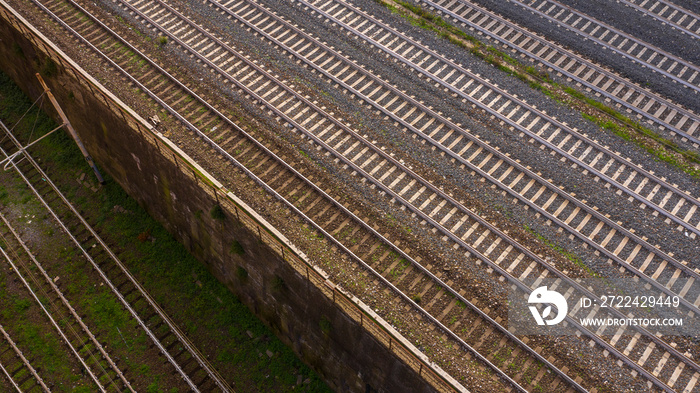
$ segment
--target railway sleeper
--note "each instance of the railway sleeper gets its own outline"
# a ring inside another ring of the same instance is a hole
[[[191,378],[193,377],[196,372],[199,368],[199,366],[195,361],[195,367],[194,369],[190,371],[186,371],[187,366],[188,366],[194,361],[194,357],[190,355],[190,357],[186,359],[184,363],[181,364],[181,369]]]
[[[89,252],[92,245],[90,245],[86,244],[95,238],[88,231],[84,229],[77,233],[73,233],[73,235],[84,248]]]
[[[155,331],[165,324],[165,321],[162,319],[152,327],[151,328],[152,331]]]
[[[11,346],[7,346],[4,350],[0,351],[0,357],[4,356],[7,352],[14,352],[13,348]]]
[[[157,337],[159,342],[163,342],[165,339],[166,338],[171,335],[171,331],[168,329],[162,336],[158,337]],[[153,330],[155,330],[154,328]]]
[[[166,346],[166,351],[169,353],[176,345],[180,344],[180,341],[178,340],[174,340],[173,342]],[[184,346],[181,350],[181,351],[184,350]]]
[[[96,262],[98,265],[102,270],[104,274],[108,276],[109,273],[116,268],[116,265],[114,264],[109,264],[108,261],[104,260],[102,262],[103,264],[101,265],[97,260]],[[106,265],[108,266],[103,266]]]
[[[128,278],[124,278],[126,279],[120,283],[116,285],[117,290],[118,289],[121,294],[122,292],[122,287],[123,287],[128,284],[131,283],[129,279]]]
[[[132,286],[132,288],[128,290],[124,293],[121,295],[125,298],[126,298],[130,295],[136,291],[136,287],[134,286]],[[132,303],[131,301],[130,303]]]
[[[155,316],[159,315],[156,313],[158,312],[152,311],[150,314],[143,319],[143,322],[147,324],[148,321]]]
[[[83,349],[86,349],[87,352],[91,352],[90,351],[89,345],[92,343],[88,340],[84,341],[79,342],[79,345],[74,345],[74,348],[75,346],[77,352],[79,353],[83,351]]]
[[[22,380],[18,382],[18,385],[21,386],[25,384],[28,380],[33,379],[33,377],[32,373],[27,373]],[[30,389],[26,390],[28,391],[32,390]]]
[[[19,363],[17,368],[11,372],[10,373],[10,374],[13,379],[24,369],[25,369],[25,365],[23,363]]]
[[[182,355],[184,353],[189,353],[185,347],[183,346],[184,347],[180,348],[179,352],[176,353],[178,354],[173,355],[173,358],[176,359]]]
[[[213,389],[203,389],[204,385],[208,383],[207,382],[211,380],[211,379],[207,373],[205,372],[202,378],[199,382],[195,382],[195,384],[200,390],[205,391],[213,391]],[[201,368],[198,369],[201,370]]]

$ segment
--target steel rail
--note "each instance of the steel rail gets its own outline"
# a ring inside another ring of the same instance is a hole
[[[130,392],[136,393],[131,386],[130,382],[126,379],[122,372],[113,361],[102,345],[84,322],[80,316],[68,301],[58,287],[49,276],[43,267],[35,257],[20,236],[11,225],[4,215],[0,214],[0,218],[30,258],[45,280],[61,301],[61,302],[89,339],[112,369],[126,386]],[[90,356],[100,367],[101,371],[106,374],[106,370],[100,365],[98,360],[92,352]],[[78,333],[69,325],[70,330],[78,337]],[[13,162],[13,168],[20,172],[15,163]],[[111,385],[116,386],[113,380],[111,380]],[[35,278],[35,283],[40,287],[40,285]],[[6,150],[0,148],[4,155]],[[28,271],[29,267],[23,266]],[[48,293],[44,294],[48,297]]]
[[[633,62],[638,63],[693,90],[700,93],[700,87],[668,72],[643,60],[637,58],[621,49],[620,49],[586,33],[579,29],[562,22],[527,4],[520,0],[507,0],[508,2],[512,1],[520,4],[531,11],[556,24],[574,32],[600,45],[629,59]],[[594,19],[554,0],[545,0],[567,10],[580,17],[598,24],[618,35],[638,44],[649,48],[676,62],[696,71],[700,73],[700,68],[656,47],[641,41],[631,36],[604,23]]]
[[[48,181],[64,202],[83,225],[100,244],[114,262],[137,289],[139,293],[156,312],[161,319],[166,323],[181,344],[185,347],[223,392],[234,392],[222,376],[213,368],[199,351],[180,330],[172,320],[122,263],[101,238],[60,192],[47,177]],[[194,391],[198,391],[197,387],[162,345],[155,335],[149,334],[155,343]],[[36,0],[31,0],[45,12],[71,33],[80,39],[93,50],[101,54],[101,52],[88,41],[59,18]],[[71,0],[66,0],[89,17],[112,35],[117,35],[113,31],[79,5]],[[140,321],[145,331],[150,332],[135,312],[129,308],[134,316]],[[43,172],[29,155],[30,159],[39,172]],[[103,56],[114,66],[119,66],[107,57]],[[117,292],[118,296],[125,302],[121,295]],[[136,50],[133,46],[129,45],[131,49]],[[119,67],[122,73],[126,72]],[[99,266],[95,265],[99,272]]]
[[[700,39],[700,34],[690,30],[684,26],[681,25],[650,10],[628,0],[619,0],[624,4],[643,13],[643,14],[651,17],[665,24],[669,24],[689,35],[697,39]],[[659,3],[665,5],[681,13],[692,16],[697,20],[700,19],[700,16],[697,15],[676,5],[659,0],[653,0]]]
[[[694,227],[657,205],[632,191],[613,179],[564,151],[557,146],[506,117],[434,75],[428,72],[387,48],[375,40],[367,36],[305,0],[294,0],[311,8],[348,30],[373,46],[417,72],[423,75],[463,98],[537,141],[575,164],[584,168],[590,173],[614,186],[624,193],[700,237],[700,229]],[[573,135],[602,152],[607,153],[610,158],[627,167],[632,169],[631,163],[616,154],[612,154],[605,148],[589,138],[578,133],[558,120],[552,118],[521,100],[511,95],[504,90],[488,82],[434,51],[420,44],[403,33],[398,32],[361,11],[341,0],[334,0],[337,2],[370,20],[375,24],[400,37],[416,47],[447,64],[501,95],[561,129]],[[689,197],[672,185],[637,166],[635,170],[690,202],[700,207],[700,200]]]
[[[505,240],[524,254],[536,261],[541,265],[554,274],[560,279],[599,303],[603,301],[588,290],[542,260],[538,256],[480,217],[466,209],[455,200],[422,178],[417,174],[409,169],[403,168],[401,164],[392,157],[381,150],[373,147],[371,143],[355,132],[350,130],[354,137],[386,160],[398,167],[420,182],[434,193],[456,206],[459,210]],[[319,42],[299,29],[292,27],[289,23],[274,15],[269,11],[265,10],[262,6],[255,4],[252,0],[248,0],[249,3],[276,19],[281,23],[290,28],[300,35],[320,46],[325,51],[334,52],[331,48]],[[360,96],[352,87],[348,86],[322,69],[291,50],[287,49],[287,51],[313,68],[320,73],[324,74],[340,85],[357,95]],[[640,329],[639,332],[650,338],[657,344],[663,347],[675,356],[685,359],[683,355],[650,332],[645,329]],[[379,105],[374,106],[395,120],[414,132],[419,133],[415,128]],[[269,39],[282,48],[285,48],[285,46],[253,24],[246,21],[246,25],[253,28],[260,34]],[[355,164],[334,153],[331,147],[326,147],[330,153],[335,155],[347,165],[354,166]],[[421,211],[413,208],[407,201],[404,205],[418,215],[423,214],[422,219],[429,221]],[[219,7],[233,17],[239,20],[243,20],[242,18],[222,6]],[[619,318],[627,317],[617,309],[610,310]],[[374,183],[385,192],[390,194],[394,192],[380,184]],[[689,360],[690,366],[700,371],[700,366]],[[438,224],[442,232],[448,232],[450,231]],[[653,285],[656,282],[644,275]],[[690,303],[691,310],[699,310]],[[392,195],[392,199],[403,200],[400,198]],[[353,168],[356,172],[364,173],[362,169],[358,170]],[[452,126],[448,120],[444,119],[440,119]],[[442,233],[451,238],[450,233]],[[673,291],[666,294],[674,295]],[[335,57],[343,58],[341,54]],[[316,142],[323,146],[323,142]],[[660,285],[659,289],[666,288]],[[472,168],[480,170],[477,166]],[[210,0],[217,5],[216,1]],[[364,100],[371,102],[368,98]],[[440,118],[440,116],[436,114],[436,117]],[[494,153],[498,154],[494,149]],[[372,177],[368,175],[364,177]]]
[[[102,393],[107,393],[107,392],[98,379],[79,354],[63,331],[61,329],[58,324],[47,310],[29,284],[22,275],[20,271],[6,252],[4,248],[0,244],[0,252],[14,270],[27,289],[56,329],[61,337],[69,347],[73,353],[78,359],[97,386]],[[4,217],[0,212],[0,217]]]
[[[43,380],[38,374],[36,370],[26,358],[22,352],[11,338],[2,325],[0,325],[0,331],[5,339],[12,347],[14,352],[17,354],[33,376],[37,384],[40,385],[45,392],[50,392],[50,389],[46,385]]]
[[[48,211],[57,223],[70,238],[76,246],[83,254],[107,285],[119,299],[124,307],[129,311],[139,324],[160,349],[164,351],[164,348],[147,326],[110,280],[109,280],[104,272],[82,246],[59,217],[17,166],[13,161],[13,167]],[[62,194],[49,178],[38,166],[33,160],[26,150],[23,154],[42,177],[50,186],[63,202],[68,206],[77,214],[68,200]],[[183,371],[185,379],[193,390],[199,392],[196,386]],[[16,145],[21,146],[11,133],[3,126],[3,127]],[[170,356],[165,350],[164,354],[170,361]],[[175,364],[176,369],[180,370],[179,365]],[[96,233],[92,232],[93,236],[97,239]],[[91,229],[91,228],[83,223],[86,228]],[[78,216],[82,220],[82,217]]]
[[[285,120],[291,120],[289,121],[293,120],[288,118]],[[170,37],[173,38],[175,37]],[[277,113],[280,114],[282,113]],[[291,122],[290,123],[291,125]]]
[[[160,103],[191,130],[195,132],[219,152],[242,169],[259,185],[263,187],[277,198],[283,201],[296,212],[339,247],[348,252],[356,261],[375,275],[428,318],[432,322],[439,326],[466,348],[475,356],[497,371],[499,375],[519,390],[527,391],[445,326],[396,287],[389,281],[338,241],[317,224],[241,164],[234,158],[165,103]],[[441,286],[449,289],[451,293],[457,296],[490,322],[507,332],[505,329],[465,299],[440,279],[434,275],[369,225],[303,176],[248,134],[215,110],[215,113],[244,134],[260,148],[280,162],[290,171],[310,185],[320,194],[371,233],[394,250]],[[256,93],[231,77],[220,68],[196,51],[190,50],[193,55],[253,98],[254,102],[265,103],[265,100]],[[168,36],[172,40],[185,49],[190,47],[173,34],[162,28],[154,21],[130,4],[122,2],[126,7],[152,26]],[[267,105],[268,109],[307,136],[314,139],[320,146],[325,146],[330,149],[325,143],[307,131],[293,119],[272,105]],[[280,83],[281,87],[323,114],[338,126],[345,130],[350,129],[336,120],[315,105]],[[199,32],[223,46],[226,45],[210,33],[194,25]],[[277,80],[252,62],[248,62],[249,66],[270,79]],[[158,2],[183,20],[187,20],[183,15],[166,4]],[[193,92],[181,85],[187,92],[209,107],[208,103]],[[551,364],[538,354],[538,360],[544,360],[544,364]],[[524,349],[530,349],[523,343]],[[513,334],[508,336],[517,339]],[[355,165],[348,161],[349,165]]]
[[[128,381],[101,344],[82,319],[51,278],[7,219],[0,212],[0,218],[20,246],[29,257],[41,274],[45,281],[50,287],[66,309],[70,315],[77,323],[84,334],[88,336],[89,341],[95,346],[102,357],[123,383],[130,392],[135,393],[129,381]],[[22,266],[30,275],[30,277],[45,296],[50,299],[49,295],[41,286],[38,279],[29,272],[30,268],[23,264]],[[99,360],[91,350],[89,356],[97,365],[100,371],[107,375],[107,370],[100,364]],[[78,339],[81,335],[69,324],[68,328]],[[13,161],[7,164],[12,166],[18,173],[20,172],[15,162]],[[0,151],[7,157],[7,152],[0,146]],[[115,381],[110,378],[111,385],[116,387]],[[81,344],[85,345],[88,342],[81,340]],[[7,130],[4,124],[0,123],[5,130]],[[18,255],[12,250],[16,258]],[[50,303],[55,303],[51,299]],[[4,240],[4,236],[0,235]]]
[[[282,117],[305,134],[317,144],[321,146],[338,159],[368,180],[395,200],[399,201],[415,214],[439,230],[446,236],[467,250],[488,265],[499,272],[526,293],[530,293],[530,288],[522,283],[488,258],[453,234],[420,210],[409,203],[389,188],[373,178],[361,168],[337,152],[320,139],[311,133],[306,131],[283,113],[275,109],[277,115]],[[306,104],[325,116],[338,127],[362,141],[366,146],[371,147],[370,143],[343,124],[337,121],[298,94],[298,100],[306,101]],[[129,4],[129,9],[154,27],[178,42],[184,49],[189,47],[168,31],[160,26],[139,10]],[[579,330],[589,335],[602,346],[612,353],[617,353],[623,361],[636,364],[627,358],[611,345],[595,336],[572,319],[569,320],[572,324],[580,326]],[[190,53],[211,68],[218,71],[221,76],[238,85],[245,87],[227,74],[205,57],[190,48]],[[435,193],[459,206],[458,203],[427,182],[423,180],[414,172],[406,168],[403,170],[422,182]],[[262,69],[251,62],[248,65],[262,75],[273,81],[292,94],[296,94]],[[202,34],[222,47],[228,47],[221,41],[198,26],[193,25]],[[160,4],[181,19],[191,24],[186,17],[163,2],[158,0]],[[669,348],[669,352],[684,359],[682,355],[657,337],[657,344]],[[505,234],[482,220],[483,225],[491,228],[502,237],[510,240],[513,244],[517,244]],[[401,164],[375,148],[375,152],[382,155],[395,165],[401,168]],[[565,281],[569,280],[564,274],[554,269],[560,278]],[[540,260],[536,255],[525,249],[526,254],[536,260]],[[656,336],[640,328],[641,333],[651,338]],[[595,298],[596,297],[579,285],[580,290]],[[639,370],[642,374],[649,375],[652,381],[656,378],[647,372]],[[625,316],[620,311],[615,310],[620,318]],[[255,96],[255,92],[249,91],[248,94]],[[660,380],[656,379],[661,385],[666,386]],[[229,47],[228,52],[234,52]],[[572,281],[571,286],[577,286]]]
[[[13,379],[10,374],[2,364],[1,362],[0,364],[0,368],[7,378],[12,385],[18,393],[23,393],[19,386],[18,385]]]
[[[230,16],[240,21],[325,76],[393,119],[415,134],[425,139],[429,138],[406,121],[362,94],[352,87],[292,50],[288,47],[253,24],[245,20],[216,1],[209,0]],[[349,131],[358,140],[373,151],[421,182],[425,187],[457,207],[460,211],[508,241],[512,245],[548,269],[549,265],[511,238],[477,215],[466,209],[456,201],[409,169],[405,168],[397,161],[373,145],[363,137],[353,131]],[[289,28],[299,35],[342,60],[394,93],[455,130],[460,130],[459,127],[380,79],[358,66],[340,54],[335,54],[331,48],[312,37],[258,5],[249,0],[248,3],[253,5]],[[627,264],[618,257],[580,233],[568,230],[572,233],[612,259],[669,296],[676,295],[672,291]],[[571,201],[595,217],[641,244],[650,251],[656,252],[656,248],[645,242],[601,214],[575,199],[567,195],[562,195],[566,199]],[[481,146],[515,167],[522,170],[541,182],[557,194],[560,190],[532,172],[527,170],[500,152],[481,142],[476,142]],[[484,171],[438,144],[431,141],[432,144],[449,154],[471,169],[484,173]],[[538,206],[532,204],[536,210],[563,227],[569,227],[559,219]],[[682,303],[696,313],[700,313],[700,309],[682,298]],[[491,175],[485,174],[490,181],[498,183]],[[477,140],[465,133],[470,140]],[[528,200],[516,193],[521,200]],[[551,272],[563,277],[562,273]],[[579,285],[577,289],[584,290]],[[597,298],[590,293],[591,298]]]
[[[583,210],[600,221],[641,245],[645,249],[679,268],[685,273],[700,280],[700,275],[674,259],[662,253],[650,244],[577,199],[562,191],[557,187],[531,171],[498,150],[479,140],[463,130],[460,127],[381,79],[360,67],[341,54],[337,53],[331,48],[268,11],[264,11],[297,34],[314,43],[374,81],[434,118],[465,136],[466,138],[542,184],[550,190]],[[228,14],[245,24],[334,82],[393,119],[421,138],[478,173],[554,222],[562,228],[570,228],[566,223],[511,189],[506,187],[487,172],[448,149],[381,105],[370,99],[354,88],[292,50],[286,45],[223,6],[218,1],[210,0]],[[566,229],[571,233],[592,247],[610,258],[630,272],[649,282],[657,289],[671,296],[676,294],[645,274],[639,271],[611,252],[579,232],[571,229]],[[700,311],[695,305],[683,299],[683,304],[693,310]],[[444,195],[441,191],[437,190],[431,185],[426,185],[435,192]],[[386,156],[381,150],[370,147],[381,155]],[[264,10],[262,6],[248,1],[259,9]],[[455,204],[451,197],[443,197]],[[358,137],[366,145],[364,138]],[[393,158],[387,157],[393,162]],[[462,210],[462,206],[456,205]],[[477,220],[481,219],[476,215]]]
[[[587,211],[596,218],[641,244],[646,249],[679,269],[688,275],[700,279],[700,275],[683,264],[653,247],[645,241],[593,209],[567,194],[562,194],[555,186],[513,160],[499,151],[477,140],[467,133],[461,131],[465,136],[525,173],[530,177],[538,180],[549,189]],[[564,222],[509,188],[504,186],[487,173],[441,145],[423,134],[408,123],[393,114],[387,114],[392,117],[398,122],[453,157],[489,179],[507,192],[549,218],[563,228],[569,227]],[[577,231],[568,230],[574,235],[597,250],[604,254],[627,270],[648,282],[658,290],[670,296],[674,296],[676,294],[627,263],[620,258],[603,247]],[[405,98],[421,108],[428,113],[439,119],[455,130],[461,130],[460,127],[407,96],[403,94]],[[680,297],[681,303],[692,310],[697,309],[695,305]]]
[[[321,227],[239,162],[201,131],[107,56],[98,50],[86,39],[69,27],[59,18],[55,17],[61,24],[110,64],[161,106],[213,148],[217,152],[240,169],[257,184],[261,186],[315,228],[323,233],[331,243],[345,251],[359,264],[369,271],[432,322],[445,331],[466,348],[471,347],[453,333],[428,312],[421,307],[338,241]],[[287,170],[296,176],[367,230],[409,261],[443,287],[449,288],[446,284],[427,270],[369,225],[365,223],[357,216],[309,180],[215,108],[142,53],[134,46],[110,29],[80,6],[76,5],[84,13],[89,16],[123,44],[140,56],[184,91],[196,99],[229,125],[278,162]],[[513,335],[471,303],[455,292],[458,297],[474,311],[516,340],[520,341]],[[492,368],[499,369],[475,350],[474,355]],[[547,360],[535,352],[535,357],[547,365]],[[514,387],[520,391],[527,392],[515,382]],[[523,342],[523,347],[528,348]]]
[[[640,108],[605,90],[567,70],[527,50],[470,21],[443,6],[436,3],[432,0],[418,0],[451,17],[467,25],[533,60],[537,61],[600,94],[607,98],[671,131],[695,144],[700,145],[700,138],[694,136]],[[573,53],[540,37],[534,33],[485,9],[469,2],[468,6],[506,26],[540,44],[547,47],[563,56],[567,57],[623,85],[627,88],[647,97],[696,122],[700,122],[700,117],[686,109],[636,85],[632,82],[625,79]]]

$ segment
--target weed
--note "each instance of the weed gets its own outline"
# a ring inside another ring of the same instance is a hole
[[[528,226],[527,224],[524,224],[524,228],[542,242],[548,247],[559,253],[568,259],[572,262],[580,267],[594,277],[600,277],[600,275],[592,270],[586,264],[582,262],[580,258],[576,255],[556,244],[544,236]]]
[[[56,64],[51,58],[47,58],[43,65],[41,66],[40,73],[43,77],[48,78],[55,76],[58,72],[58,69]]]
[[[225,213],[221,206],[217,204],[210,211],[210,215],[212,218],[216,220],[223,221],[226,217]]]
[[[168,38],[165,36],[158,36],[158,39],[157,37],[156,42],[158,47],[162,47],[166,45],[168,41]]]
[[[13,53],[19,57],[24,58],[25,56],[23,50],[20,45],[15,42],[14,44],[13,42]]]
[[[245,253],[245,251],[243,247],[238,241],[234,240],[231,245],[230,250],[231,254],[236,255],[240,255]]]
[[[246,281],[248,277],[248,273],[246,269],[240,266],[239,266],[237,267],[236,268],[236,276],[242,281]]]
[[[272,280],[271,286],[274,291],[280,292],[284,290],[286,288],[286,284],[283,278],[277,275],[275,275]]]
[[[415,294],[412,298],[412,299],[416,304],[420,304],[422,298],[420,294]]]
[[[319,326],[324,335],[329,335],[332,329],[332,325],[330,321],[325,317],[322,317],[319,322]]]

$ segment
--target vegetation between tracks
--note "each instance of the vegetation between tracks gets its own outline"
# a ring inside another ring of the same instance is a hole
[[[638,146],[659,161],[667,163],[700,180],[700,156],[698,152],[684,149],[675,143],[607,105],[590,98],[572,87],[562,85],[552,80],[546,72],[538,71],[535,67],[526,65],[496,47],[485,44],[475,37],[452,25],[441,17],[405,0],[376,0],[374,1],[407,20],[413,25],[435,32],[440,37],[463,49],[493,65],[497,69],[526,83],[532,88],[539,91],[553,99],[580,112],[583,117],[617,136]]]
[[[79,151],[70,138],[63,133],[56,133],[32,148],[32,155],[51,165],[46,168],[54,181],[78,209],[84,211],[89,221],[113,247],[130,270],[213,364],[228,379],[234,381],[236,392],[290,391],[325,392],[330,391],[316,374],[305,365],[223,285],[219,282],[196,260],[111,179],[106,175],[107,185],[93,193],[88,177],[82,184],[76,181],[82,172],[90,173]],[[0,118],[10,123],[21,115],[32,104],[5,74],[0,73]],[[96,316],[100,322],[110,326],[123,322],[128,317],[119,305],[101,302],[102,306],[96,308]],[[44,127],[34,130],[34,136],[55,126],[42,112],[36,122]],[[17,131],[27,136],[31,131],[34,119],[25,119]],[[150,376],[151,370],[147,364],[134,365],[138,373]],[[159,385],[148,386],[148,391],[170,391]],[[6,190],[0,188],[0,198],[10,198]],[[117,341],[125,345],[117,330]]]

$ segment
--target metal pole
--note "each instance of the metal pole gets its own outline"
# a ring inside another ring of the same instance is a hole
[[[92,158],[87,151],[74,128],[72,126],[69,120],[39,73],[35,73],[45,92],[54,106],[65,125],[84,156],[87,162],[93,170],[100,184],[105,184],[104,180],[96,166]]]

